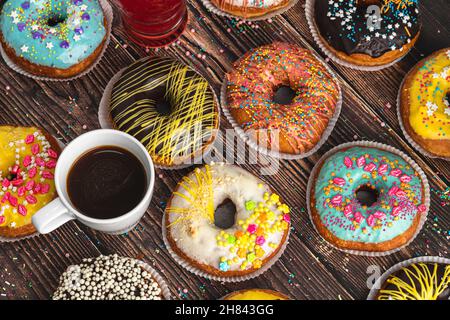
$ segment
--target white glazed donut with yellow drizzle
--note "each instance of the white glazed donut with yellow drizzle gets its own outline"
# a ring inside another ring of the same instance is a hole
[[[288,237],[290,226],[290,210],[288,206],[282,203],[279,196],[271,191],[270,187],[263,184],[261,180],[245,170],[232,165],[218,164],[212,164],[195,170],[180,182],[168,204],[165,215],[166,238],[169,246],[177,261],[185,262],[190,266],[190,270],[194,269],[205,275],[216,277],[233,277],[251,274],[277,259]]]

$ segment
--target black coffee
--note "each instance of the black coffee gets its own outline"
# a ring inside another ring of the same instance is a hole
[[[105,146],[89,151],[77,160],[70,170],[67,181],[67,187],[69,196],[72,203],[77,210],[87,216],[98,219],[109,219],[118,217],[127,213],[136,207],[144,197],[147,190],[147,177],[144,167],[138,158],[130,152],[121,148],[113,146]]]

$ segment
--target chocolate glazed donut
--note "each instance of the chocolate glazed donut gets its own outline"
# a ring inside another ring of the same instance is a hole
[[[314,11],[316,25],[324,43],[329,50],[345,61],[360,65],[384,65],[396,60],[405,55],[413,45],[419,36],[421,24],[417,0],[350,0],[346,1],[328,0],[316,0]]]
[[[133,136],[143,143],[157,165],[167,166],[180,165],[196,157],[214,141],[219,123],[218,105],[215,100],[213,92],[207,81],[192,69],[171,58],[165,57],[149,57],[137,61],[127,68],[114,86],[112,91],[110,111],[113,122],[116,128]]]

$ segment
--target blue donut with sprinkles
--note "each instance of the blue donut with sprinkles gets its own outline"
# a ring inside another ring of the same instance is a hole
[[[106,40],[106,20],[101,6],[98,0],[8,0],[4,5],[0,17],[0,41],[5,52],[12,61],[26,71],[35,75],[56,78],[67,78],[75,76],[90,67],[101,53]]]

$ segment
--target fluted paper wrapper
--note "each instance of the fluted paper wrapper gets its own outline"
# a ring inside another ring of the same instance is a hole
[[[107,0],[98,0],[103,10],[106,21],[106,34],[104,43],[102,45],[103,47],[101,52],[95,61],[86,69],[79,74],[72,77],[64,78],[55,78],[40,76],[29,72],[25,70],[20,66],[13,62],[8,56],[0,44],[0,54],[4,60],[7,65],[13,70],[18,73],[31,78],[35,80],[46,81],[71,81],[82,77],[92,71],[100,61],[102,58],[110,41],[111,32],[113,20],[113,10],[111,6]]]
[[[339,118],[342,107],[342,91],[338,82],[339,92],[339,96],[335,108],[333,116],[329,120],[327,127],[323,132],[321,137],[317,144],[310,150],[306,152],[298,154],[282,153],[265,147],[258,144],[255,140],[250,138],[231,114],[227,102],[227,94],[228,80],[225,76],[221,89],[221,104],[223,113],[238,135],[243,141],[255,151],[268,156],[280,159],[291,160],[296,160],[305,158],[311,156],[319,150],[327,140],[331,134]],[[322,59],[311,52],[314,56],[317,59],[326,67],[328,72],[333,76],[336,82],[338,81],[334,73],[331,69]]]
[[[40,235],[40,233],[36,231],[37,232],[32,233],[32,234],[20,237],[8,238],[10,237],[1,237],[0,235],[0,243],[16,242],[19,241],[28,239],[33,238]],[[58,139],[54,137],[55,140],[59,145],[62,151],[65,147],[65,144]]]
[[[310,198],[311,200],[311,195],[314,191],[313,189],[316,177],[319,173],[319,167],[324,161],[337,152],[352,147],[366,147],[377,148],[394,154],[404,159],[419,175],[423,183],[424,195],[424,204],[426,208],[425,212],[421,213],[421,218],[419,224],[415,233],[407,243],[397,248],[382,252],[365,251],[344,249],[336,246],[324,239],[331,247],[346,253],[371,257],[377,257],[389,255],[398,251],[408,246],[417,236],[419,234],[427,219],[428,212],[430,207],[430,189],[427,177],[421,168],[407,155],[394,147],[381,143],[366,141],[344,143],[328,151],[316,164],[312,171],[308,182],[306,198],[308,214],[312,225],[317,233],[321,236],[313,220],[312,216]]]
[[[306,0],[305,9],[306,18],[308,23],[309,28],[316,43],[320,48],[330,59],[339,64],[349,68],[361,71],[379,71],[392,66],[398,62],[403,59],[403,56],[396,60],[384,65],[376,66],[368,66],[353,64],[341,59],[327,48],[323,41],[321,37],[318,29],[315,22],[314,11],[315,4],[315,0]]]
[[[392,274],[396,272],[401,270],[402,268],[407,267],[413,264],[422,263],[433,263],[446,264],[450,265],[450,259],[445,258],[436,256],[423,256],[421,257],[413,258],[399,263],[390,268],[379,278],[377,280],[372,288],[369,293],[367,300],[375,300],[381,286],[389,277]]]
[[[442,157],[431,153],[422,148],[420,145],[413,140],[406,130],[404,125],[402,116],[401,112],[401,95],[404,85],[405,81],[410,74],[411,70],[405,77],[402,81],[398,94],[397,99],[397,114],[400,126],[401,129],[405,137],[410,144],[418,151],[422,154],[430,158],[435,158],[442,159],[450,162],[450,158]]]
[[[166,213],[164,213],[162,225],[162,231],[164,243],[168,251],[171,255],[174,260],[181,266],[190,272],[198,276],[211,280],[223,282],[232,282],[232,283],[244,281],[252,279],[261,275],[269,269],[277,262],[284,252],[289,241],[290,229],[285,241],[281,246],[279,250],[270,260],[263,264],[261,268],[249,274],[244,275],[240,276],[232,276],[228,277],[213,275],[207,272],[192,265],[187,261],[178,255],[172,248],[168,240],[167,235],[166,217]]]
[[[203,4],[208,10],[214,14],[225,17],[232,18],[245,21],[262,21],[270,19],[282,14],[287,11],[291,9],[299,0],[290,0],[288,4],[284,7],[264,14],[259,16],[251,17],[247,18],[229,13],[224,11],[220,9],[209,0],[201,0]]]
[[[113,129],[117,130],[113,122],[110,112],[110,105],[112,92],[114,86],[120,78],[123,73],[127,68],[124,68],[112,77],[105,89],[99,105],[98,117],[100,126],[103,129]],[[175,165],[169,166],[165,166],[154,164],[155,168],[169,170],[175,170],[187,168],[194,165],[202,162],[203,157],[207,156],[212,150],[217,137],[217,132],[213,140],[209,145],[205,147],[201,154],[195,157],[190,163],[186,164]],[[220,110],[220,104],[214,89],[210,86],[212,93],[213,93],[215,102],[216,102],[219,122],[217,131],[221,128],[220,127],[220,117],[221,119]],[[199,75],[203,77],[198,71],[191,67],[189,67],[193,70]]]

